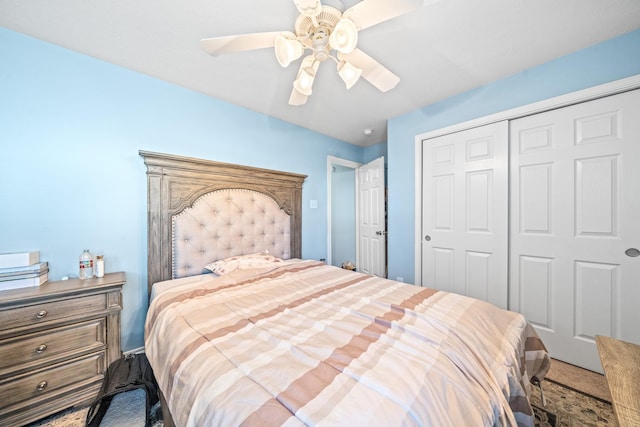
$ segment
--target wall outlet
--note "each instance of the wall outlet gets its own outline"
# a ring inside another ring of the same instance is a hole
[[[404,282],[404,278],[402,277],[396,277],[396,281],[400,282]]]

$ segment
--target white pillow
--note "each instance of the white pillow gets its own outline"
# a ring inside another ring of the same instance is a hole
[[[263,267],[283,262],[283,260],[267,253],[255,253],[253,254],[241,255],[229,257],[225,259],[218,260],[203,267],[220,276],[238,269],[246,269]]]

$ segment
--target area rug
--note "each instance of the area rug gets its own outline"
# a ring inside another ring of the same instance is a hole
[[[532,390],[531,402],[534,407],[539,427],[546,427],[550,426],[561,427],[618,427],[611,404],[607,402],[553,382],[545,380],[542,384],[546,401],[546,406],[543,411],[541,395],[538,389]]]
[[[535,427],[558,427],[558,418],[557,414],[540,407],[533,405],[533,408],[535,416]]]

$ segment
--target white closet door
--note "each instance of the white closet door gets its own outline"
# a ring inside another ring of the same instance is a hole
[[[423,141],[422,274],[422,286],[463,294],[487,301],[507,309],[508,216],[508,122],[500,122]]]
[[[631,248],[640,248],[640,90],[626,93],[514,120],[510,125],[511,155],[510,308],[523,314],[535,326],[553,357],[592,370],[602,372],[595,344],[595,335],[605,335],[640,344],[640,259]]]

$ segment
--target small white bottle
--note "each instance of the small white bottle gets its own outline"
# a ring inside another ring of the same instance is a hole
[[[96,257],[95,270],[95,276],[98,278],[104,277],[104,259],[103,255],[97,255]]]
[[[93,270],[94,268],[93,257],[87,248],[82,253],[79,258],[79,279],[89,279],[93,277]]]

